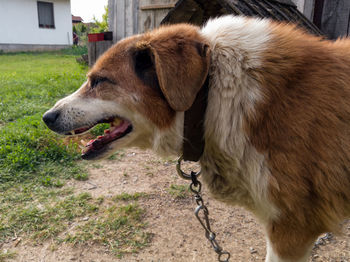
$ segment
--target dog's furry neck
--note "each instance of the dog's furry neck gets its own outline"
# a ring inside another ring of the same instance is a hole
[[[203,178],[216,198],[229,203],[241,204],[254,211],[261,219],[265,221],[277,212],[267,199],[267,184],[269,173],[264,156],[256,151],[249,141],[244,131],[244,118],[254,113],[254,106],[261,98],[260,86],[250,74],[251,71],[260,66],[260,53],[270,37],[268,33],[268,22],[264,20],[257,21],[253,23],[242,17],[226,17],[212,20],[202,29],[202,34],[209,40],[211,47],[210,87],[207,112],[205,123],[205,151],[201,160],[203,172]]]

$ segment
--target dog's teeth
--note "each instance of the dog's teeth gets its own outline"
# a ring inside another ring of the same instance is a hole
[[[92,143],[96,140],[92,139],[85,145],[88,146],[92,145]]]

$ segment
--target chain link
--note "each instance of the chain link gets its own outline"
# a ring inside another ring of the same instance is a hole
[[[198,178],[202,171],[196,172],[198,173],[192,171],[191,174],[187,174],[181,170],[181,162],[183,159],[182,155],[178,160],[176,168],[178,173],[180,177],[186,180],[192,180],[192,183],[190,185],[190,190],[194,193],[194,197],[197,204],[197,206],[194,213],[196,217],[199,221],[205,231],[205,236],[210,242],[214,250],[218,255],[218,262],[228,262],[231,256],[229,252],[223,250],[221,246],[217,243],[216,238],[216,234],[211,230],[209,218],[209,213],[208,209],[203,200],[201,196],[201,190],[202,186]],[[203,213],[204,220],[201,218],[200,213]]]
[[[194,197],[196,202],[198,206],[196,207],[195,212],[194,211],[196,217],[204,229],[205,231],[205,236],[210,242],[214,250],[218,255],[218,261],[223,262],[228,262],[230,258],[230,253],[226,251],[223,250],[221,246],[217,243],[216,238],[216,234],[211,230],[209,218],[209,212],[207,206],[205,205],[200,193],[201,193],[201,185],[200,180],[199,182],[197,178],[198,176],[195,172],[191,172],[191,178],[192,182],[190,185],[190,190],[194,193]],[[203,213],[204,219],[204,220],[201,218],[200,213]]]

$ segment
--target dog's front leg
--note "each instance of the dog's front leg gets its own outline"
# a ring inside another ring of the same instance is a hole
[[[278,253],[274,251],[271,243],[267,238],[267,250],[265,262],[307,262],[310,255],[312,248],[312,244],[311,246],[308,250],[301,258],[291,259],[281,257]]]
[[[291,226],[287,224],[281,223],[270,223],[267,230],[267,252],[265,262],[307,262],[310,256],[312,248],[316,239],[318,234],[311,232],[306,228],[302,228],[296,229]]]

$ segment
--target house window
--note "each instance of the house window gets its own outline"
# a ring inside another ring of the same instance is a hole
[[[38,9],[38,13],[39,27],[42,28],[55,28],[54,20],[54,16],[53,3],[48,2],[44,2],[38,1],[37,3]]]

